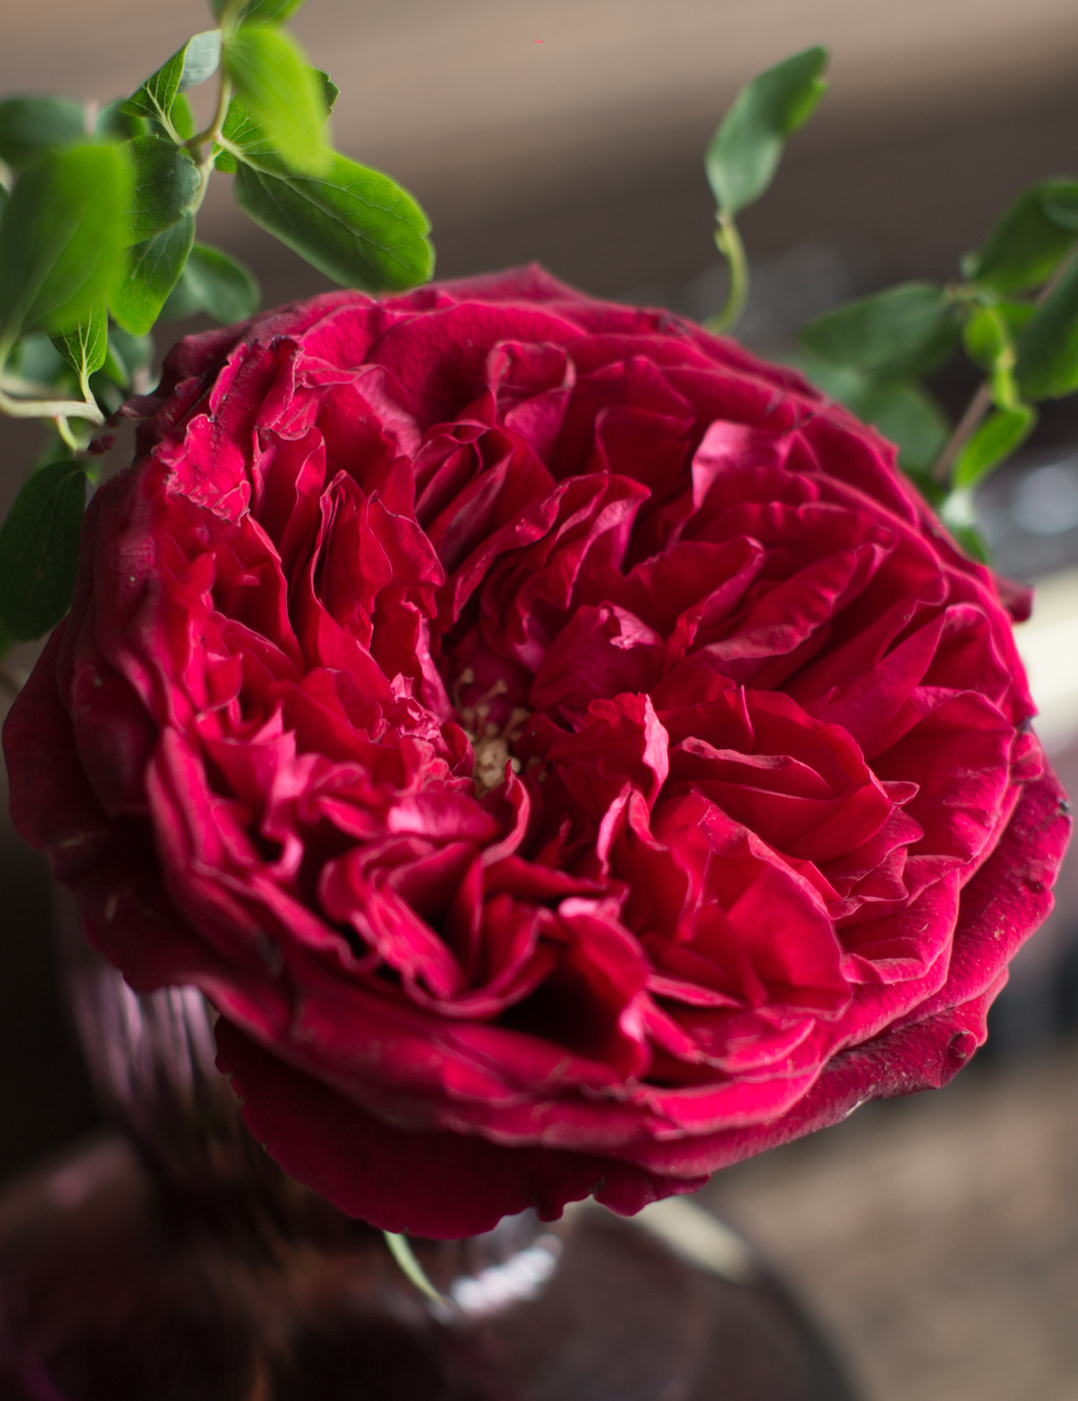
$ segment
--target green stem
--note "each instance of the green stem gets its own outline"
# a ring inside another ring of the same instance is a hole
[[[212,144],[219,137],[225,121],[233,90],[231,81],[227,74],[222,71],[217,104],[213,118],[209,126],[189,140],[186,144],[196,155],[201,155],[201,146],[208,141]]]
[[[425,1295],[433,1301],[448,1306],[450,1302],[433,1286],[415,1255],[406,1234],[382,1231],[389,1249],[400,1268],[412,1283]]]
[[[42,382],[24,379],[16,376],[8,376],[0,373],[0,391],[5,391],[16,396],[28,396],[43,397],[47,396],[55,391],[55,386]]]
[[[106,420],[96,403],[67,400],[22,400],[12,398],[0,389],[0,413],[17,418],[42,418],[61,419],[78,418],[100,427]]]
[[[966,443],[980,425],[992,405],[991,381],[987,379],[982,382],[931,470],[931,478],[942,485],[947,482],[952,468]]]
[[[212,124],[204,132],[199,134],[189,146],[196,143],[200,181],[200,187],[190,208],[193,214],[197,214],[204,200],[211,175],[215,167],[215,145],[219,140],[226,118],[233,90],[231,81],[227,75],[222,72],[217,108]],[[206,156],[202,159],[201,144],[207,140],[209,144]]]
[[[227,38],[236,26],[239,19],[247,4],[247,0],[228,0],[220,14],[219,25],[223,38]]]
[[[716,334],[726,334],[733,330],[743,314],[749,291],[749,269],[745,249],[733,218],[721,212],[717,217],[715,237],[716,246],[728,262],[730,282],[726,303],[721,312],[706,322],[706,328]]]
[[[76,454],[81,451],[83,445],[73,432],[67,417],[58,416],[53,420],[58,433],[63,442]]]
[[[184,143],[198,165],[200,177],[200,187],[190,211],[197,214],[205,197],[215,158],[214,146],[220,136],[226,120],[233,92],[232,82],[224,67],[225,58],[224,43],[232,32],[247,0],[228,0],[220,16],[219,26],[222,38],[221,75],[216,108],[210,125]],[[208,142],[208,152],[203,160],[202,146]]]

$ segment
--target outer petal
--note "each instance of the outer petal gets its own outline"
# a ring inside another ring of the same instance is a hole
[[[221,1018],[216,1027],[220,1069],[233,1077],[233,1087],[244,1102],[243,1117],[252,1134],[290,1175],[321,1193],[343,1210],[385,1230],[441,1239],[454,1239],[491,1229],[501,1217],[534,1207],[542,1220],[557,1219],[566,1204],[592,1195],[623,1214],[633,1214],[652,1201],[699,1188],[707,1178],[663,1177],[613,1159],[542,1148],[506,1148],[476,1137],[450,1133],[416,1133],[392,1128],[317,1080],[282,1063]]]

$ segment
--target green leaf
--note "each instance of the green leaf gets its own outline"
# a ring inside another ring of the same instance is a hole
[[[106,357],[100,370],[94,373],[91,386],[97,395],[96,385],[103,379],[108,381],[126,391],[131,388],[131,377],[121,355],[116,351],[110,335],[106,349]]]
[[[927,283],[902,283],[874,296],[854,301],[816,319],[803,329],[800,337],[803,348],[813,357],[858,370],[877,380],[915,379],[939,366],[949,357],[958,341],[959,325],[953,303],[943,290]]]
[[[1013,340],[1022,332],[1036,310],[1036,306],[1033,302],[1023,301],[1003,301],[995,304],[995,309],[1003,319]]]
[[[245,22],[252,21],[280,24],[284,23],[301,8],[306,0],[251,0],[241,12],[240,18]],[[226,0],[213,0],[212,9],[215,17],[219,19],[224,9]]]
[[[221,32],[215,29],[195,35],[149,78],[139,88],[120,108],[123,114],[152,118],[167,127],[172,124],[182,138],[187,139],[193,134],[193,125],[186,133],[180,126],[190,123],[190,112],[184,99],[181,106],[177,101],[179,94],[207,80],[219,66],[221,54]],[[181,123],[176,122],[173,109],[180,106]]]
[[[193,243],[195,224],[193,216],[189,212],[177,223],[130,249],[125,277],[110,299],[109,305],[113,316],[120,326],[137,337],[146,334],[157,319],[168,297],[181,275]]]
[[[939,507],[940,518],[949,529],[956,540],[970,556],[984,563],[988,562],[988,550],[977,528],[977,519],[973,491],[968,487],[957,487],[948,494]]]
[[[951,527],[952,533],[957,541],[969,556],[981,563],[986,564],[990,563],[990,557],[988,547],[977,527],[972,525],[957,525]]]
[[[218,249],[195,243],[181,277],[162,310],[163,319],[177,319],[205,311],[222,324],[245,320],[254,315],[260,304],[260,287],[248,269]]]
[[[221,62],[222,38],[220,30],[215,28],[195,34],[180,52],[183,57],[183,65],[178,85],[178,92],[185,92],[207,81],[217,70]]]
[[[148,134],[148,123],[143,117],[127,114],[123,110],[127,100],[123,98],[117,98],[105,106],[99,113],[94,126],[94,134],[100,139],[122,141]]]
[[[291,169],[308,175],[325,172],[331,156],[325,142],[325,99],[323,89],[295,42],[286,34],[266,24],[245,25],[227,39],[223,60],[240,98],[281,158]]]
[[[317,68],[312,68],[311,71],[321,88],[325,108],[325,112],[327,116],[331,113],[340,94],[340,89],[325,71]]]
[[[21,169],[33,162],[47,149],[65,146],[86,139],[85,107],[81,102],[65,97],[37,96],[9,98],[0,103],[0,159],[14,169]]]
[[[1049,296],[1034,312],[1018,339],[1015,375],[1023,397],[1032,401],[1066,396],[1078,388],[1078,260],[1074,260],[1066,269]]]
[[[217,158],[218,168],[224,168],[222,161],[225,156],[231,161],[231,171],[237,170],[236,157],[249,161],[262,156],[277,168],[281,164],[263,127],[257,122],[241,100],[234,97],[230,103],[222,130],[221,140],[224,148]]]
[[[153,362],[155,347],[153,336],[149,334],[134,334],[117,325],[110,328],[109,337],[109,349],[120,356],[126,369],[132,378],[140,371],[149,368]]]
[[[1049,181],[1043,188],[1041,203],[1046,217],[1060,228],[1073,232],[1078,232],[1078,181]]]
[[[997,306],[986,306],[977,310],[963,328],[963,345],[970,358],[982,368],[989,369],[999,356],[1006,353],[1011,348],[1011,339],[1007,325]]]
[[[90,399],[89,377],[106,363],[107,352],[108,330],[106,309],[103,304],[94,308],[86,320],[70,330],[53,338],[53,343],[77,375],[84,397]]]
[[[252,219],[336,282],[373,291],[406,289],[430,279],[435,253],[426,236],[431,226],[422,209],[409,194],[383,173],[359,165],[334,151],[324,179],[292,173],[270,156],[243,156],[234,187],[238,204]]]
[[[134,336],[115,324],[109,329],[106,359],[100,371],[94,375],[92,387],[100,398],[99,388],[102,378],[127,393],[133,386],[136,373],[152,365],[155,347],[153,335]]]
[[[716,132],[705,155],[705,169],[720,211],[730,216],[759,199],[771,183],[780,160],[786,139],[806,122],[828,89],[820,77],[829,59],[827,50],[818,46],[797,54],[759,75],[743,88]]]
[[[58,350],[49,336],[38,333],[22,336],[17,343],[8,362],[18,375],[26,380],[41,383],[51,383],[63,378],[68,378],[68,366],[65,358]]]
[[[35,472],[21,490],[0,532],[0,619],[9,634],[17,640],[33,640],[49,630],[67,613],[74,590],[81,524],[85,506],[86,477],[79,463],[68,460],[48,465]]]
[[[881,434],[899,448],[899,464],[906,472],[917,475],[927,473],[946,443],[950,430],[947,420],[933,398],[917,385],[902,383],[879,383],[858,372],[811,359],[800,359],[796,364],[819,388],[843,404],[861,420],[876,427]]]
[[[0,184],[0,219],[2,219],[5,208],[9,200],[10,196],[9,192],[3,184]]]
[[[273,150],[264,130],[253,118],[240,99],[232,99],[223,129],[223,135],[227,143],[244,148],[253,153],[272,154]],[[323,70],[311,68],[311,75],[322,92],[325,114],[328,118],[339,95],[339,88]],[[218,149],[215,159],[216,168],[224,173],[235,173],[238,168],[236,158],[229,149]]]
[[[193,115],[186,97],[181,93],[175,99],[172,109],[172,126],[178,136],[184,141],[191,139],[195,133],[195,124]]]
[[[82,321],[109,295],[121,275],[127,235],[131,179],[129,163],[122,145],[88,144],[48,153],[19,179],[0,223],[0,348],[7,348],[20,331],[42,326],[50,333],[62,333]]]
[[[1078,181],[1052,180],[1032,187],[1017,198],[994,227],[980,252],[973,257],[965,270],[969,278],[1002,293],[1012,293],[1038,286],[1047,281],[1073,243],[1078,226]]]
[[[200,313],[204,310],[198,292],[188,281],[188,268],[198,246],[194,244],[188,262],[161,309],[158,319],[163,322],[182,320]]]
[[[971,489],[1015,451],[1027,438],[1036,424],[1037,416],[1035,410],[1026,404],[1018,407],[998,410],[992,413],[966,443],[954,465],[953,480],[956,489]]]
[[[136,138],[129,145],[133,170],[133,188],[130,239],[131,243],[141,243],[178,221],[197,196],[201,183],[198,168],[188,152],[168,140],[150,135]]]
[[[899,448],[899,465],[909,473],[927,472],[942,450],[949,436],[949,425],[940,408],[926,391],[915,385],[905,384],[868,386],[853,411],[878,429],[881,434]]]
[[[974,362],[990,372],[993,403],[1002,410],[1017,410],[1020,406],[1020,396],[1013,372],[1016,356],[1009,320],[999,306],[987,306],[977,311],[966,324],[963,330],[963,342],[967,353]]]

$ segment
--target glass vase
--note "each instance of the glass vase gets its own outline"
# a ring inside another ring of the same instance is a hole
[[[229,1083],[214,1069],[213,1009],[190,987],[137,996],[83,940],[71,907],[61,905],[59,936],[74,1017],[93,1078],[114,1129],[24,1177],[0,1197],[0,1396],[6,1401],[853,1401],[854,1393],[816,1331],[743,1240],[699,1205],[681,1198],[655,1204],[630,1221],[593,1204],[578,1205],[553,1224],[525,1212],[472,1239],[454,1242],[414,1241],[416,1255],[447,1303],[428,1301],[401,1274],[378,1231],[347,1217],[279,1170],[245,1131]]]

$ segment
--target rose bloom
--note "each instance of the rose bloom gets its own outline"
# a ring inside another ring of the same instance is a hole
[[[76,598],[10,715],[5,734],[16,824],[80,900],[87,935],[138,991],[194,983],[218,1011],[217,1043],[251,1131],[288,1173],[376,1226],[445,1238],[476,1232],[529,1205],[548,1218],[589,1192],[620,1213],[699,1186],[713,1169],[842,1118],[864,1100],[942,1085],[974,1053],[1012,953],[1044,917],[1069,824],[1061,791],[1028,724],[1034,711],[1010,630],[1027,599],[960,552],[895,466],[895,449],[801,379],[666,313],[596,302],[532,269],[380,299],[338,291],[182,342],[167,359],[161,389],[129,410],[142,418],[136,464],[97,492],[85,521]]]

